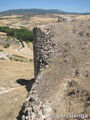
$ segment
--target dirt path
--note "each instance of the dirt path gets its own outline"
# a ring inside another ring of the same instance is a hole
[[[1,91],[0,94],[1,95],[11,92],[17,89],[21,88],[22,87],[18,87],[14,88],[9,88],[11,89]]]
[[[21,43],[19,41],[19,47],[15,48],[12,46],[8,47],[10,48],[5,48],[2,46],[0,46],[0,51],[1,49],[4,53],[5,55],[7,53],[12,55],[13,54],[17,55],[22,56],[29,59],[33,59],[33,44],[32,43],[28,43],[28,44],[24,42],[24,46],[26,47],[22,47]]]
[[[31,46],[31,43],[29,47],[28,48],[28,44],[27,44],[24,42],[23,41],[24,47],[22,47],[21,42],[19,48],[15,50],[17,51],[15,52],[18,52],[23,55],[31,57],[33,57],[33,50]]]

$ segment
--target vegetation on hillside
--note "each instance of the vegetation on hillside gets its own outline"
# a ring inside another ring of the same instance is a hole
[[[7,33],[7,36],[11,36],[18,39],[18,41],[19,39],[22,44],[23,41],[28,42],[32,42],[33,40],[33,32],[26,29],[27,28],[16,29],[3,26],[4,27],[0,27],[0,32],[4,32]]]
[[[4,16],[16,14],[23,15],[30,15],[31,16],[36,15],[49,14],[78,14],[89,15],[90,13],[90,12],[82,13],[69,12],[61,11],[63,10],[53,9],[18,9],[14,10],[10,10],[2,12],[0,12],[0,15],[6,15]]]
[[[12,55],[9,59],[13,61],[24,62],[30,62],[28,63],[32,62],[32,59],[28,59],[22,56],[17,55],[13,54]]]
[[[9,48],[10,46],[10,44],[6,44],[5,46],[4,44],[4,48]]]

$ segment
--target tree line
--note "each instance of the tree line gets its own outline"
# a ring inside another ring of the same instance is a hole
[[[18,39],[18,41],[19,39],[21,43],[23,41],[28,42],[32,42],[33,40],[33,32],[25,28],[18,29],[6,27],[7,26],[4,26],[0,27],[0,32],[4,32],[7,33],[7,36],[11,36]]]

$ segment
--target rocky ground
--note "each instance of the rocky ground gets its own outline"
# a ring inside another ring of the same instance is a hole
[[[56,24],[52,24],[48,26],[44,26],[38,27],[34,29],[34,34],[36,37],[34,38],[38,47],[36,49],[38,57],[35,55],[37,61],[36,68],[40,70],[35,72],[37,72],[41,71],[38,75],[34,84],[31,90],[23,108],[24,109],[20,119],[25,120],[77,120],[81,120],[82,118],[85,120],[89,120],[90,118],[90,25],[90,20],[75,20],[77,21],[69,22],[61,22]],[[36,46],[37,47],[34,42],[34,50]],[[62,119],[59,118],[63,115]]]

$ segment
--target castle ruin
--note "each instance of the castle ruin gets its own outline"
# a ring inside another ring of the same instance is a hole
[[[89,54],[90,42],[89,38],[81,37],[79,33],[81,29],[79,26],[81,25],[81,21],[74,21],[72,22],[58,23],[45,26],[39,26],[34,28],[34,66],[35,76],[36,80],[26,100],[25,104],[25,108],[23,112],[22,119],[23,120],[59,120],[61,115],[63,115],[63,120],[81,120],[80,115],[84,114],[84,120],[89,120],[90,118],[90,87],[87,86],[90,82],[90,76],[89,72],[90,68],[90,56]],[[79,115],[78,117],[68,117],[65,115],[72,115],[70,114]],[[84,22],[82,26],[81,26],[84,31],[87,26]]]

